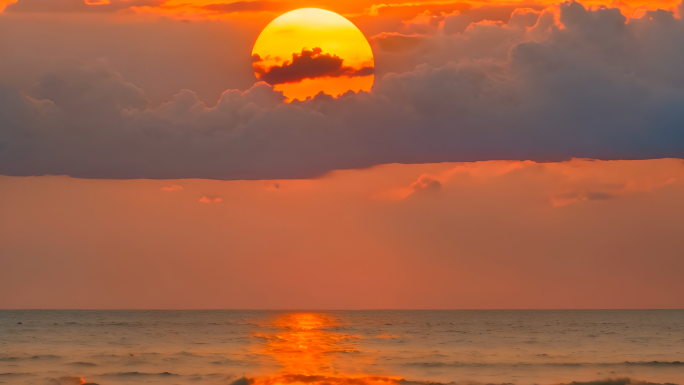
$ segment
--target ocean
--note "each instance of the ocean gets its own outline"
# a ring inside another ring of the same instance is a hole
[[[635,383],[684,384],[684,310],[497,310],[413,311],[393,310],[371,311],[248,311],[226,310],[187,311],[15,310],[0,310],[0,383],[22,385],[120,384],[351,385],[401,385],[446,383],[465,384],[557,384],[582,383],[616,385]]]

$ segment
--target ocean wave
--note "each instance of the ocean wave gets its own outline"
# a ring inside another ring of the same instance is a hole
[[[669,362],[665,361],[661,361],[639,362],[634,362],[626,361],[622,364],[627,365],[633,365],[654,366],[684,366],[684,362],[676,361]]]
[[[88,382],[83,379],[84,378],[72,376],[64,376],[57,379],[49,379],[48,382],[51,385],[100,385],[93,382]]]
[[[645,381],[634,380],[630,378],[622,378],[610,379],[593,381],[583,382],[572,382],[568,384],[558,384],[561,385],[677,385],[670,383],[657,383]]]
[[[684,366],[684,362],[676,361],[639,361],[635,362],[627,361],[622,362],[606,363],[576,363],[568,362],[550,363],[528,362],[506,363],[484,363],[462,362],[411,362],[402,364],[402,366],[411,367],[423,367],[427,368],[450,367],[509,367],[530,366],[553,367],[591,367],[644,366],[658,366],[662,367],[671,366]]]
[[[600,380],[588,381],[575,381],[567,383],[563,383],[551,384],[554,385],[678,385],[671,383],[666,383],[652,382],[640,380],[636,380],[628,377],[622,377],[618,378],[608,378]],[[446,383],[423,381],[419,381],[399,380],[397,385],[514,385],[511,383],[489,383],[473,381],[461,382],[452,382]],[[246,384],[239,384],[242,385],[248,385]]]
[[[29,356],[20,357],[14,356],[10,356],[0,357],[0,362],[5,361],[9,361],[32,360],[56,360],[63,359],[63,357],[62,356],[54,355],[33,355]]]
[[[176,374],[168,372],[156,373],[133,372],[132,372],[121,372],[117,373],[109,373],[100,375],[106,377],[146,377],[161,376],[165,377],[176,376],[180,376]]]
[[[369,376],[364,377],[342,376],[316,375],[292,374],[285,374],[281,375],[273,376],[262,378],[249,378],[243,377],[234,381],[229,385],[272,385],[279,384],[302,385],[401,385],[513,385],[513,383],[504,382],[498,383],[471,381],[461,381],[443,382],[421,381],[401,379],[391,377]],[[677,385],[669,382],[664,383],[633,379],[628,377],[622,377],[618,378],[609,378],[591,381],[575,381],[567,383],[559,383],[550,385]]]
[[[98,364],[87,362],[71,362],[66,365],[85,367],[91,367],[98,366]]]

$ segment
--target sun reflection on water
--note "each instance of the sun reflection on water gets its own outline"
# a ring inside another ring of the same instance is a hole
[[[284,367],[278,375],[252,379],[249,382],[256,385],[394,385],[401,380],[397,377],[368,376],[361,373],[340,373],[334,362],[337,353],[355,353],[354,341],[359,340],[359,336],[341,333],[331,330],[338,325],[336,319],[330,315],[317,313],[296,313],[282,316],[275,321],[273,325],[281,331],[272,335],[257,334],[267,339],[265,350],[271,356]]]

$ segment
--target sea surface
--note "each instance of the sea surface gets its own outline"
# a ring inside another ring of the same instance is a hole
[[[0,384],[95,384],[106,385],[123,384],[348,385],[415,385],[419,383],[496,384],[562,384],[589,382],[593,384],[666,383],[684,384],[684,310],[548,310],[474,311],[348,311],[306,312],[213,310],[203,311],[87,311],[65,310],[0,310]]]

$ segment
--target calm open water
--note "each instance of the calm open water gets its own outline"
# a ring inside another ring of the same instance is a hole
[[[325,385],[409,385],[415,382],[430,382],[472,384],[552,384],[595,381],[611,384],[646,382],[684,384],[684,310],[597,311],[593,310],[435,311],[342,311],[320,312],[232,311],[118,311],[0,310],[0,384],[148,384]]]

